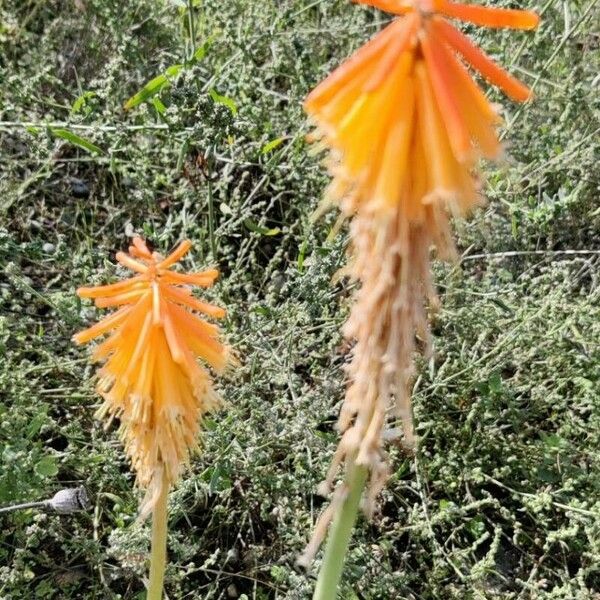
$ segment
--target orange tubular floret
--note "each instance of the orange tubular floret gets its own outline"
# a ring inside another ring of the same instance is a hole
[[[193,335],[199,334],[201,337],[216,338],[219,333],[219,328],[217,325],[210,323],[181,307],[173,303],[170,306],[171,315],[180,323],[185,323],[186,333]]]
[[[217,318],[222,318],[226,315],[226,311],[221,308],[201,301],[192,296],[189,292],[187,294],[185,291],[169,286],[163,290],[164,295],[175,302]]]
[[[404,86],[404,96],[386,139],[381,158],[381,163],[372,201],[376,207],[393,208],[399,201],[400,195],[405,187],[404,183],[407,176],[409,152],[414,128],[415,96],[414,78],[409,75]]]
[[[204,287],[210,287],[219,275],[218,271],[213,269],[197,273],[185,274],[173,272],[166,272],[161,275],[161,282],[172,284],[186,284]]]
[[[138,250],[139,249],[132,245],[130,245],[128,249],[129,255],[135,258],[136,258],[144,260],[149,260],[146,255]]]
[[[473,81],[466,70],[457,60],[452,52],[442,43],[438,49],[441,58],[446,67],[447,76],[456,92],[460,110],[471,138],[479,147],[484,156],[491,159],[498,158],[501,153],[501,146],[496,135],[495,126],[497,119],[491,119],[489,115],[495,116],[489,103]],[[483,105],[485,112],[481,109]]]
[[[404,204],[406,209],[406,220],[414,223],[423,221],[424,215],[424,207],[422,199],[430,193],[432,187],[429,181],[429,172],[428,165],[423,148],[422,117],[420,116],[418,107],[415,100],[415,107],[413,133],[411,147],[411,156],[414,164],[421,165],[420,168],[411,171],[411,176],[405,191],[406,201]],[[418,93],[415,77],[415,95]]]
[[[162,302],[163,325],[166,338],[173,360],[177,363],[182,364],[184,361],[184,356],[185,354],[181,344],[172,320],[168,305],[166,302]]]
[[[437,45],[432,43],[430,34],[428,30],[421,38],[421,46],[439,110],[443,117],[443,123],[448,135],[449,140],[456,158],[460,162],[468,160],[472,154],[469,133],[463,118],[456,95],[457,91],[453,87],[453,81],[447,74],[447,66],[442,55],[441,57]]]
[[[202,326],[208,325],[183,309],[174,305],[170,305],[170,315],[178,329],[183,332],[183,336],[190,349],[197,355],[208,362],[217,371],[222,370],[226,364],[227,360],[226,352],[221,344],[211,335],[204,331]]]
[[[143,280],[142,276],[140,275],[127,279],[123,281],[112,284],[102,286],[90,287],[81,287],[76,290],[77,295],[82,298],[94,298],[113,295],[120,293],[130,288],[135,288],[137,284]]]
[[[173,265],[179,261],[190,249],[192,247],[192,243],[188,240],[183,240],[175,250],[162,261],[157,264],[156,267],[158,269],[165,269]]]
[[[402,54],[410,45],[414,40],[414,35],[420,20],[417,14],[411,14],[405,19],[397,22],[401,24],[397,28],[394,39],[390,41],[379,60],[379,62],[373,73],[362,88],[364,92],[371,92],[377,89],[389,75]]]
[[[441,5],[436,11],[446,16],[470,22],[476,25],[485,26],[493,28],[507,28],[529,30],[536,28],[540,19],[538,15],[532,11],[496,8],[474,5],[448,2]]]
[[[148,260],[152,260],[152,255],[145,242],[142,238],[137,236],[133,238],[133,245],[136,249],[138,254],[142,257]]]
[[[394,21],[363,46],[333,72],[308,95],[304,103],[305,107],[309,113],[314,112],[332,99],[343,87],[354,79],[358,73],[368,71],[372,63],[376,63],[389,42],[393,40],[398,30],[402,28],[402,22]]]
[[[104,297],[98,298],[94,301],[97,307],[102,308],[117,306],[123,304],[131,304],[135,303],[149,291],[146,289],[141,289],[139,290],[135,290],[118,295],[106,298]]]
[[[116,256],[116,260],[121,264],[127,268],[134,271],[141,273],[147,273],[148,267],[130,257],[130,256],[123,252],[117,252]]]
[[[493,84],[499,87],[513,100],[523,102],[532,97],[532,91],[526,86],[513,77],[498,65],[480,49],[470,41],[471,40],[450,24],[441,19],[436,19],[436,30],[451,47],[464,57],[467,62]]]
[[[422,129],[424,145],[430,152],[428,164],[430,165],[431,186],[429,202],[438,193],[447,197],[452,196],[456,190],[454,171],[455,164],[444,127],[441,121],[425,66],[422,61],[418,61],[415,68],[417,84],[418,112]]]
[[[439,52],[443,54],[447,69],[460,83],[460,88],[471,97],[471,101],[475,106],[488,121],[497,125],[503,122],[497,111],[470,75],[468,70],[455,54],[453,50],[445,44],[440,44]],[[434,35],[443,36],[437,31],[438,23],[438,19],[432,19],[430,25]]]
[[[76,334],[72,337],[73,341],[78,345],[86,343],[99,336],[121,325],[127,317],[130,310],[130,306],[125,306],[92,326]]]
[[[161,312],[160,293],[159,284],[154,280],[151,287],[152,291],[152,305],[153,323],[158,326],[162,321]]]
[[[352,0],[358,4],[362,4],[375,7],[386,12],[399,15],[409,13],[414,11],[414,7],[410,3],[404,4],[398,0]]]
[[[119,331],[117,331],[107,338],[95,348],[92,354],[92,362],[96,362],[101,360],[105,358],[115,350],[120,341],[120,335]]]
[[[147,343],[152,326],[152,318],[150,314],[146,314],[135,345],[134,350],[129,359],[129,364],[126,372],[126,376],[132,373],[134,369],[139,367],[139,362],[147,348]]]
[[[406,80],[412,64],[412,53],[403,53],[399,59],[391,75],[379,89],[372,93],[362,94],[342,121],[338,126],[335,141],[335,145],[339,147],[343,154],[343,166],[352,177],[359,176],[366,177],[369,169],[375,167],[372,161],[373,153],[379,150],[378,146],[383,136],[387,134],[386,129],[401,87]]]

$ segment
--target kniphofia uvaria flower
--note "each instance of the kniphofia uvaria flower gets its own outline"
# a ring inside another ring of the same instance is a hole
[[[538,16],[532,12],[467,5],[441,0],[358,0],[402,17],[395,19],[311,92],[305,102],[305,109],[316,125],[314,136],[332,150],[329,165],[334,178],[325,199],[339,202],[348,213],[364,208],[377,213],[393,211],[404,200],[409,221],[427,220],[426,208],[435,198],[444,200],[443,206],[460,215],[477,202],[477,185],[473,173],[478,157],[499,158],[502,150],[494,129],[501,121],[497,110],[469,75],[469,66],[516,101],[526,101],[532,92],[499,66],[444,17],[454,17],[482,25],[531,29],[538,24]]]
[[[356,343],[348,369],[350,382],[338,424],[343,436],[322,489],[329,490],[341,463],[347,463],[347,482],[337,487],[332,503],[317,525],[315,534],[301,561],[307,563],[315,553],[331,518],[350,496],[356,508],[361,495],[352,493],[370,473],[371,480],[365,506],[368,511],[389,474],[383,442],[395,434],[386,428],[390,415],[403,423],[404,446],[414,446],[410,388],[414,370],[413,355],[418,343],[426,352],[431,348],[426,307],[438,303],[430,279],[429,252],[435,246],[439,258],[451,258],[454,251],[449,222],[452,216],[465,214],[480,201],[480,185],[477,173],[480,158],[499,159],[503,153],[496,131],[501,121],[499,108],[491,103],[471,76],[470,68],[519,103],[531,98],[531,90],[504,70],[448,20],[457,18],[480,26],[531,29],[538,25],[538,15],[529,11],[485,7],[442,0],[357,0],[397,16],[387,26],[313,90],[305,100],[305,108],[316,129],[310,137],[328,151],[326,162],[333,179],[325,195],[324,206],[338,205],[346,216],[351,217],[352,274],[361,285],[344,334]],[[327,550],[322,573],[341,557],[338,545]],[[316,598],[332,597],[331,581],[320,578]]]
[[[203,415],[219,405],[219,397],[214,391],[208,367],[220,372],[228,363],[228,348],[218,341],[219,328],[197,316],[193,311],[216,318],[225,317],[224,309],[204,302],[192,295],[190,286],[210,287],[218,275],[218,271],[210,270],[194,273],[179,273],[171,269],[191,248],[190,241],[184,241],[166,258],[150,250],[141,238],[135,237],[128,253],[117,252],[117,262],[135,273],[133,277],[110,285],[78,288],[79,297],[93,299],[98,308],[118,308],[114,312],[96,324],[74,336],[76,344],[82,344],[104,335],[109,334],[93,351],[93,359],[104,363],[98,373],[98,391],[105,401],[96,415],[111,421],[116,416],[120,422],[120,434],[140,486],[147,493],[139,509],[142,517],[153,513],[152,561],[148,599],[161,598],[166,544],[166,506],[168,490],[177,480],[193,452],[197,450],[200,424]]]

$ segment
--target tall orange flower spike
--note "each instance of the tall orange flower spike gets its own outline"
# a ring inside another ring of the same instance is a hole
[[[99,417],[119,417],[121,425],[120,432],[140,486],[148,491],[140,509],[142,517],[152,511],[166,483],[167,488],[176,482],[191,453],[198,448],[198,434],[202,415],[218,405],[219,399],[213,389],[209,373],[196,359],[220,372],[228,362],[228,349],[218,341],[219,328],[190,312],[194,310],[217,319],[226,316],[223,309],[203,302],[193,296],[188,286],[210,287],[219,274],[216,270],[185,274],[170,270],[191,248],[190,241],[184,241],[166,258],[150,250],[142,239],[135,237],[128,253],[118,252],[115,257],[120,264],[135,272],[135,276],[115,284],[96,287],[81,287],[76,291],[80,297],[93,299],[98,308],[118,307],[117,311],[73,337],[76,344],[83,344],[105,334],[110,334],[93,352],[93,360],[105,362],[99,372],[98,390],[105,400],[98,412]]]
[[[533,29],[540,19],[534,12],[484,7],[441,0],[356,0],[402,17],[396,19],[314,89],[305,102],[305,108],[316,124],[315,138],[321,138],[332,151],[330,167],[334,180],[325,199],[341,202],[348,212],[365,208],[379,212],[391,209],[408,196],[407,216],[412,221],[423,221],[426,203],[441,199],[454,214],[462,214],[478,201],[477,183],[473,175],[478,157],[498,158],[502,151],[494,129],[500,121],[496,111],[470,76],[467,67],[471,67],[515,101],[523,102],[531,97],[531,91],[499,66],[445,18],[450,17],[485,26]]]
[[[529,11],[498,9],[443,0],[357,0],[399,16],[315,88],[305,100],[305,109],[316,127],[311,137],[329,150],[327,164],[333,179],[325,195],[324,205],[338,204],[345,216],[351,216],[352,261],[349,272],[361,284],[343,334],[354,343],[351,362],[347,365],[349,384],[338,422],[342,437],[321,491],[328,494],[340,466],[346,466],[346,480],[337,487],[330,506],[323,514],[300,562],[307,564],[312,559],[334,514],[346,515],[346,498],[360,498],[353,489],[359,476],[371,475],[364,508],[369,512],[389,473],[384,443],[401,435],[404,447],[414,448],[411,394],[416,348],[428,355],[431,347],[427,309],[436,306],[437,300],[430,276],[430,247],[435,247],[440,258],[450,258],[455,253],[449,223],[451,215],[463,215],[480,201],[477,167],[479,158],[497,159],[503,152],[495,130],[501,120],[496,107],[490,103],[469,73],[469,66],[520,103],[531,97],[531,91],[499,66],[446,19],[455,18],[486,26],[531,29],[538,25],[538,15]],[[325,554],[323,583],[339,565],[339,546],[332,542]],[[316,598],[329,597],[327,589],[318,584]],[[387,430],[389,419],[402,423],[402,433],[394,425]]]

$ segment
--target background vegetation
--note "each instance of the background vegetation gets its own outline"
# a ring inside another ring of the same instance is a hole
[[[91,416],[97,403],[85,350],[74,349],[69,336],[94,318],[94,310],[74,297],[74,289],[84,282],[107,282],[117,274],[111,260],[135,230],[165,251],[185,236],[196,243],[189,265],[218,265],[223,273],[213,297],[230,309],[226,336],[244,359],[232,380],[221,384],[229,408],[208,421],[203,452],[171,499],[168,598],[308,598],[315,576],[294,566],[324,501],[314,493],[337,442],[333,426],[344,391],[342,367],[349,348],[338,333],[351,301],[352,285],[332,278],[345,261],[346,234],[327,240],[335,216],[313,225],[308,221],[327,179],[318,159],[307,152],[301,101],[306,92],[385,21],[385,15],[341,1],[178,0],[5,0],[0,7],[0,457],[0,504],[47,498],[62,487],[85,484],[93,500],[90,512],[62,517],[30,511],[0,517],[0,599],[142,598],[149,527],[135,522],[138,496],[114,430],[103,431]],[[548,0],[538,5],[544,20],[538,33],[471,32],[486,49],[537,89],[537,102],[521,108],[504,101],[510,157],[503,166],[488,169],[488,203],[470,222],[457,224],[460,264],[435,266],[444,307],[435,320],[436,354],[430,364],[423,364],[414,391],[420,448],[414,459],[392,451],[395,469],[373,522],[359,525],[349,558],[343,599],[583,599],[600,597],[599,306],[598,192],[600,47],[597,0]]]

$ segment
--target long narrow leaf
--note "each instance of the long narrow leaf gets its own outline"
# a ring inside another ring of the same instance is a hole
[[[219,94],[215,89],[210,89],[209,94],[215,103],[224,105],[231,111],[233,115],[236,115],[238,110],[236,104],[234,100],[224,95]]]
[[[184,67],[182,64],[177,64],[171,66],[162,74],[152,79],[140,90],[124,104],[124,108],[128,110],[135,107],[148,100],[157,94],[166,86],[170,84],[170,80],[179,74]]]
[[[93,154],[103,154],[104,152],[101,148],[91,142],[72,132],[65,128],[50,128],[51,133],[56,137],[63,139]]]

